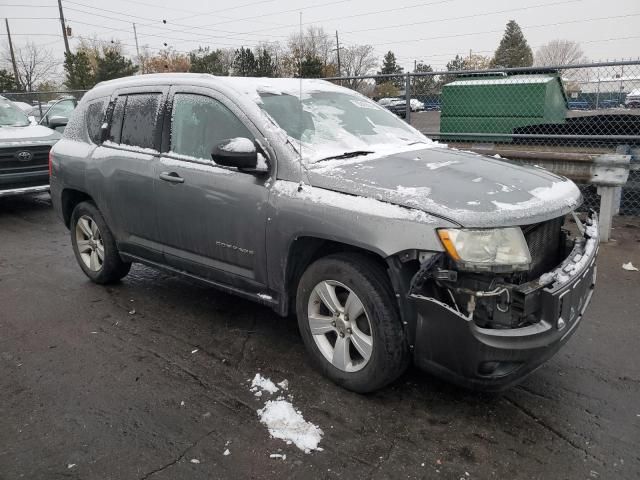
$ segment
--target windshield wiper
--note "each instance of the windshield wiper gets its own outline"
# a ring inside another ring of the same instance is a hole
[[[351,158],[359,156],[362,156],[374,153],[373,151],[359,150],[354,150],[356,151],[345,152],[345,153],[320,159],[318,162],[327,160],[338,159],[344,159]]]

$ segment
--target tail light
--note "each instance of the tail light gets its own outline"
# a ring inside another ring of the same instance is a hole
[[[53,156],[52,149],[50,149],[48,156],[48,165],[49,177],[51,177],[52,173],[52,164]]]

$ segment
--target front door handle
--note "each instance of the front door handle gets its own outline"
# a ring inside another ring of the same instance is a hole
[[[178,173],[174,172],[162,172],[159,176],[160,179],[168,182],[175,183],[184,183],[184,178],[181,177]]]

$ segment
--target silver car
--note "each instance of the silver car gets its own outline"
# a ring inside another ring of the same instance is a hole
[[[599,234],[594,216],[576,220],[574,234],[564,224],[583,199],[573,182],[546,171],[446,148],[433,142],[380,105],[350,90],[320,80],[231,78],[192,74],[157,74],[102,82],[82,98],[51,158],[51,191],[55,209],[70,231],[74,253],[83,272],[96,283],[111,283],[125,277],[134,262],[193,278],[269,307],[284,317],[294,312],[311,361],[331,380],[358,393],[376,390],[395,380],[411,362],[436,375],[468,387],[497,390],[515,384],[553,355],[576,330],[593,293]]]

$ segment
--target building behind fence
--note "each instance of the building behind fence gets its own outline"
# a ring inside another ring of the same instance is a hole
[[[568,176],[578,183],[585,195],[585,208],[599,208],[600,202],[593,166],[602,161],[631,160],[627,183],[616,190],[614,204],[616,212],[625,215],[640,215],[640,61],[626,61],[563,66],[496,69],[477,71],[449,71],[333,78],[329,80],[379,100],[383,93],[398,97],[406,102],[391,108],[428,137],[461,149],[541,165]],[[9,99],[46,107],[47,102],[66,94],[80,99],[85,91],[53,92],[3,93]]]

